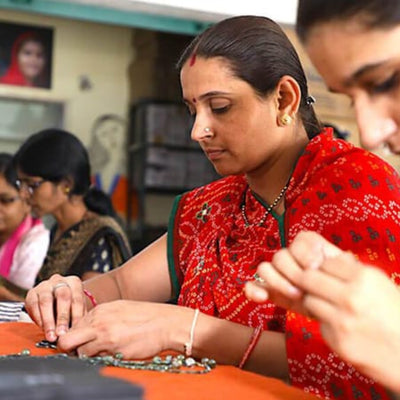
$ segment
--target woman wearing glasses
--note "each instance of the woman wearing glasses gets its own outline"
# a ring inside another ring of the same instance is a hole
[[[39,273],[37,282],[48,278],[55,273],[63,275],[76,275],[84,280],[117,267],[130,256],[129,244],[124,232],[114,218],[115,214],[110,199],[103,192],[91,187],[90,174],[90,166],[87,152],[82,143],[71,133],[55,129],[49,129],[34,134],[22,145],[15,156],[15,162],[17,166],[21,191],[27,198],[35,216],[52,215],[56,222],[51,231],[51,244],[44,263]]]
[[[1,152],[0,157],[0,301],[8,300],[15,301],[22,300],[27,290],[33,287],[36,277],[45,257],[49,243],[49,233],[40,220],[30,216],[30,207],[25,199],[21,198],[16,182],[17,174],[12,165],[12,155]]]

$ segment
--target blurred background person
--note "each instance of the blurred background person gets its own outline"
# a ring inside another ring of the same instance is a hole
[[[56,129],[47,129],[30,136],[17,152],[15,156],[21,190],[27,195],[34,214],[38,216],[49,214],[53,216],[56,222],[51,231],[51,241],[48,253],[37,280],[38,282],[56,273],[64,275],[76,275],[84,280],[117,267],[130,257],[130,247],[126,235],[115,219],[115,213],[109,197],[103,192],[91,186],[90,167],[87,151],[78,138],[69,132]]]
[[[38,87],[49,87],[46,68],[47,66],[47,57],[45,44],[39,35],[34,32],[25,32],[17,37],[12,47],[11,54],[11,61],[9,67],[0,79],[0,84],[7,84],[23,86]]]
[[[35,280],[44,260],[49,244],[49,233],[39,218],[33,218],[30,214],[30,207],[25,199],[21,197],[16,183],[17,175],[12,163],[12,155],[7,153],[0,153],[0,300],[10,300],[14,301],[23,300],[26,291],[33,287]]]

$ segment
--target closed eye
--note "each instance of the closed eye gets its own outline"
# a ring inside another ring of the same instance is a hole
[[[388,79],[381,83],[376,85],[371,86],[371,92],[375,94],[385,93],[392,90],[394,88],[399,85],[399,74],[400,73],[396,72]]]
[[[227,113],[230,108],[229,104],[228,106],[216,108],[212,108],[212,112],[215,114],[222,114]]]

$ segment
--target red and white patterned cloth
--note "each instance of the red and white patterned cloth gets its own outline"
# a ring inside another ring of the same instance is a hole
[[[327,346],[320,335],[318,322],[277,307],[273,303],[256,304],[247,300],[243,292],[243,284],[252,278],[260,261],[269,261],[277,250],[288,245],[300,230],[314,230],[344,250],[351,250],[359,259],[381,267],[394,281],[398,281],[400,270],[400,183],[397,173],[385,162],[376,156],[341,140],[334,139],[331,131],[327,130],[311,140],[295,166],[285,197],[285,212],[281,217],[272,212],[261,227],[252,224],[261,220],[267,207],[250,191],[244,176],[230,176],[189,192],[177,198],[172,212],[168,236],[168,255],[171,277],[178,304],[199,309],[204,313],[253,327],[261,324],[265,330],[272,330],[286,333],[287,354],[292,385],[326,398],[351,399],[367,398],[380,399],[388,398],[384,389],[341,360]],[[246,214],[251,226],[246,226],[241,213],[241,203],[246,200]]]

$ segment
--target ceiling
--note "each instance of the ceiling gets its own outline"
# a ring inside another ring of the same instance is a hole
[[[196,35],[202,31],[210,24],[230,16],[241,15],[256,15],[267,16],[281,24],[288,25],[294,24],[298,0],[245,0],[240,2],[233,0],[104,0],[0,0],[0,8],[15,10],[32,13],[118,25],[149,29],[159,31]]]
[[[205,22],[215,22],[228,16],[248,14],[268,16],[278,22],[285,24],[294,24],[297,5],[297,0],[247,0],[243,1],[223,0],[127,0],[55,0],[71,3],[99,6],[107,8],[135,12],[142,12],[152,14],[200,21]]]

